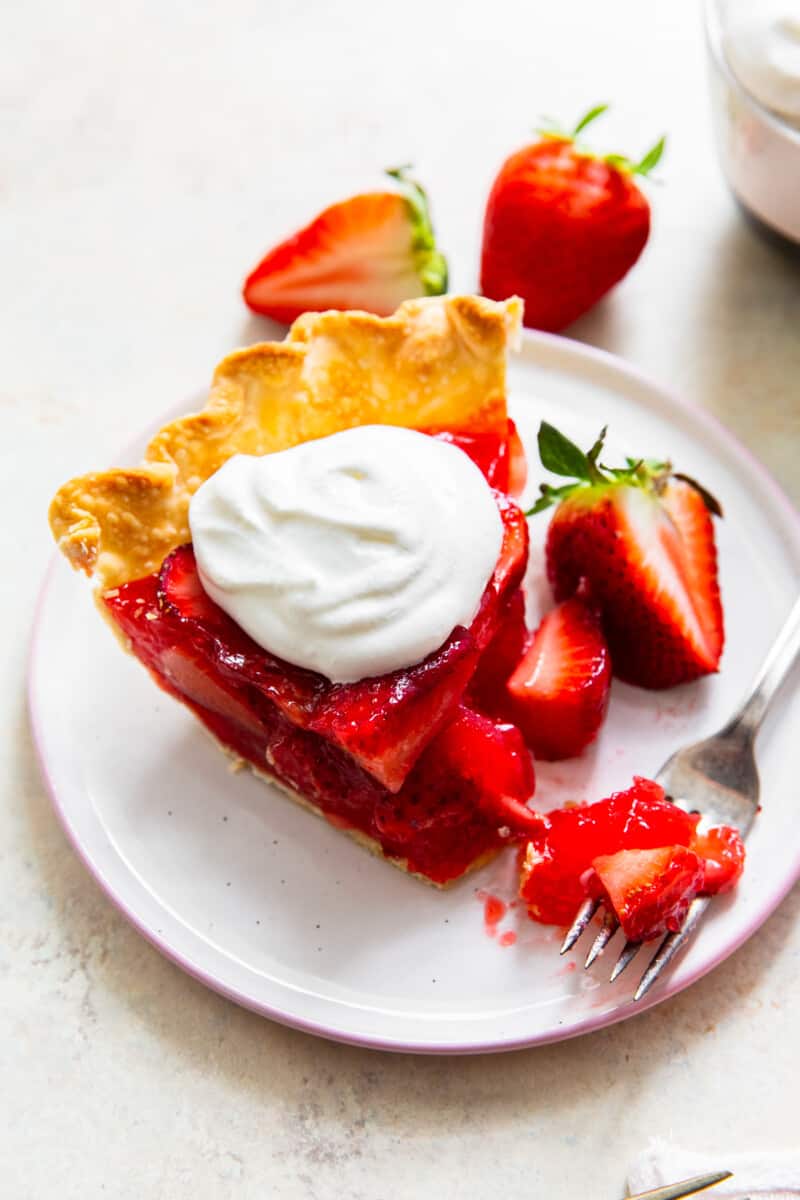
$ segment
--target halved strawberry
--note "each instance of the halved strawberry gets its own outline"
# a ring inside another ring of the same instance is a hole
[[[587,881],[588,893],[600,899],[615,912],[626,938],[632,942],[643,942],[680,928],[691,902],[702,888],[705,870],[702,858],[684,846],[662,846],[652,850],[621,850],[616,854],[601,855],[592,862],[592,872]]]
[[[546,422],[539,431],[539,447],[543,465],[555,473],[576,480],[561,487],[541,486],[542,495],[531,513],[558,503],[548,531],[546,548],[548,576],[558,601],[572,596],[581,586],[600,612],[615,674],[628,682],[651,688],[666,688],[717,671],[724,641],[713,526],[706,510],[721,515],[719,506],[700,485],[672,473],[671,464],[629,459],[624,469],[609,469],[598,465],[605,429],[587,455]]]
[[[560,760],[578,755],[595,738],[607,712],[611,680],[611,669],[608,650],[596,612],[579,598],[572,598],[562,603],[543,618],[529,647],[505,685],[510,706],[507,710],[536,756],[548,760]]]
[[[395,190],[360,194],[326,208],[308,225],[272,249],[249,275],[243,287],[243,297],[250,308],[279,322],[290,323],[305,311],[361,309],[382,316],[390,316],[403,301],[419,296],[443,294],[447,289],[447,262],[437,250],[425,192],[419,184],[407,178],[405,167],[387,172],[396,182]]]

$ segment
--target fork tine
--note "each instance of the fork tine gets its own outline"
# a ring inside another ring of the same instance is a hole
[[[587,898],[578,909],[574,920],[564,939],[559,954],[564,955],[574,946],[584,931],[599,907],[599,900]]]
[[[677,932],[669,934],[665,937],[643,975],[633,997],[635,1002],[644,997],[659,977],[664,969],[685,943],[709,905],[711,897],[698,897],[692,902],[682,926]]]
[[[635,941],[627,941],[618,958],[610,977],[610,982],[614,982],[624,971],[636,955],[641,947],[642,943]]]
[[[608,943],[614,935],[619,927],[619,922],[613,912],[606,911],[603,918],[603,924],[590,949],[583,968],[588,969],[604,951]]]

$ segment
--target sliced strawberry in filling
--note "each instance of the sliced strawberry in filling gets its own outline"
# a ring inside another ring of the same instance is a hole
[[[523,490],[527,477],[527,465],[524,448],[513,421],[509,419],[507,423],[507,432],[504,436],[495,432],[482,432],[478,433],[441,431],[433,433],[436,438],[457,446],[463,450],[480,469],[492,488],[512,496],[518,496]]]
[[[447,431],[433,433],[436,439],[458,447],[463,450],[483,474],[490,486],[504,492],[507,492],[508,476],[508,440],[496,433],[454,433]]]
[[[181,639],[200,648],[222,676],[235,683],[246,680],[276,704],[296,724],[316,732],[348,752],[391,791],[398,790],[420,753],[453,712],[476,668],[480,656],[496,631],[507,595],[519,585],[527,557],[527,524],[518,507],[497,493],[497,500],[504,526],[504,539],[496,570],[485,591],[479,610],[469,630],[458,626],[440,649],[410,668],[348,684],[334,684],[313,672],[292,666],[260,649],[201,589],[191,546],[180,547],[167,558],[160,572],[159,585],[163,605],[181,617]],[[119,597],[135,593],[138,585],[134,583],[119,589]]]
[[[495,634],[481,658],[469,687],[469,700],[482,711],[497,715],[506,709],[504,684],[517,666],[524,652],[529,635],[525,620],[525,596],[522,588],[517,588],[504,603],[499,615]]]
[[[541,824],[525,806],[534,788],[533,764],[517,730],[482,716],[460,703],[482,653],[495,635],[509,595],[518,590],[527,555],[527,525],[519,509],[501,495],[496,496],[506,532],[498,564],[470,629],[457,628],[439,651],[410,669],[346,685],[335,685],[317,674],[290,665],[264,652],[202,591],[191,546],[180,547],[167,558],[159,574],[121,586],[104,596],[107,607],[139,657],[165,689],[183,699],[226,747],[287,785],[334,820],[377,840],[386,855],[406,861],[410,868],[440,883],[456,877],[483,855],[500,847],[510,837],[533,836]]]
[[[540,827],[539,819],[524,806],[535,784],[530,758],[517,731],[491,721],[458,704],[452,730],[445,728],[422,755],[394,794],[358,764],[354,756],[312,730],[295,724],[286,711],[241,673],[238,682],[219,670],[215,637],[187,627],[188,619],[159,601],[157,576],[110,592],[105,601],[139,657],[163,688],[183,700],[226,748],[284,784],[319,809],[336,825],[357,831],[378,842],[385,855],[402,861],[411,869],[441,884],[457,877],[476,861],[505,845],[510,837],[532,836]]]
[[[531,837],[541,836],[545,827],[542,818],[527,808],[526,802],[535,792],[535,776],[532,758],[518,729],[512,725],[494,721],[461,704],[455,717],[436,738],[432,748],[444,769],[474,783],[478,791],[481,806],[489,818],[501,825],[506,825]]]

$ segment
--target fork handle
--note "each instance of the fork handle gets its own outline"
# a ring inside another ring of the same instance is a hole
[[[771,702],[800,653],[800,599],[795,603],[787,620],[771,648],[746,700],[720,733],[724,735],[743,737],[748,740],[754,739]]]

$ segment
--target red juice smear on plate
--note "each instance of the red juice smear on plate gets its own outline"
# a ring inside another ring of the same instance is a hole
[[[497,927],[505,915],[508,909],[508,905],[497,897],[480,889],[477,893],[477,898],[484,903],[484,927],[488,936],[495,937],[497,932]]]

